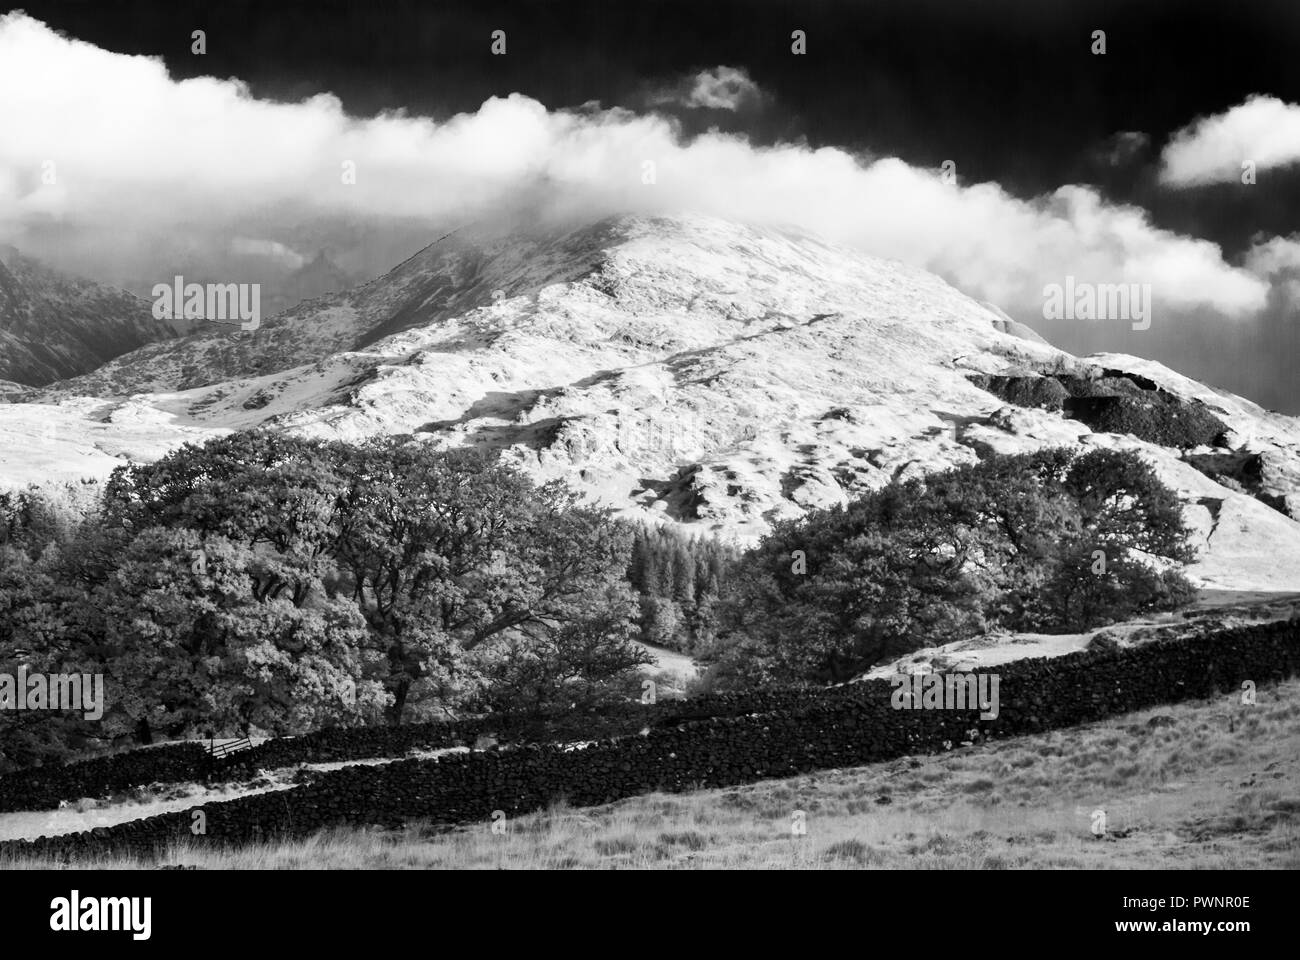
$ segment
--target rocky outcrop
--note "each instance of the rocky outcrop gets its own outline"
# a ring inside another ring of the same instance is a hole
[[[1012,404],[1057,412],[1086,424],[1095,432],[1116,433],[1163,446],[1183,449],[1204,446],[1223,446],[1229,428],[1200,401],[1188,401],[1159,388],[1153,381],[1115,371],[1098,369],[1093,376],[1059,373],[1000,376],[976,375],[971,377],[972,383]]]

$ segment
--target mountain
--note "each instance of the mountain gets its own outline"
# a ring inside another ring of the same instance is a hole
[[[355,285],[356,280],[334,262],[325,251],[320,251],[317,256],[289,274],[286,278],[275,285],[272,295],[266,298],[267,313],[278,313],[299,303],[348,289]]]
[[[283,312],[307,300],[350,289],[363,279],[337,265],[325,250],[321,250],[316,257],[295,268],[255,255],[229,256],[201,266],[176,264],[145,276],[132,277],[126,285],[131,289],[151,290],[158,277],[169,280],[176,276],[183,276],[186,283],[208,284],[249,283],[260,287],[260,316],[264,318]],[[180,338],[198,334],[202,340],[220,336],[230,328],[215,327],[208,320],[175,316],[167,322]]]
[[[49,396],[117,396],[162,390],[185,390],[255,373],[263,375],[282,372],[344,352],[364,349],[392,334],[407,329],[436,326],[492,302],[495,293],[529,294],[551,282],[580,278],[600,252],[602,230],[599,226],[557,235],[549,231],[501,233],[495,228],[459,231],[439,238],[381,277],[356,288],[302,302],[265,320],[256,332],[243,333],[227,325],[209,324],[182,339],[153,345],[73,380],[51,386]],[[316,278],[330,273],[327,265],[312,272]]]
[[[108,361],[149,343],[176,336],[169,324],[153,319],[151,303],[128,293],[55,271],[7,246],[0,246],[0,380],[36,387],[93,370]]]
[[[1117,354],[1077,359],[1049,345],[1032,330],[917,268],[869,257],[797,232],[682,216],[612,218],[570,229],[515,231],[464,230],[439,239],[385,275],[358,288],[301,303],[248,334],[206,333],[144,347],[90,374],[41,390],[38,403],[0,405],[0,432],[27,438],[23,457],[0,457],[0,478],[13,482],[54,473],[104,474],[123,459],[148,459],[187,439],[261,425],[308,435],[355,440],[378,434],[410,434],[428,443],[495,447],[538,479],[560,477],[624,513],[749,543],[778,518],[837,503],[896,478],[915,476],[996,453],[1070,444],[1137,449],[1180,495],[1202,555],[1190,573],[1205,586],[1233,590],[1300,590],[1300,422],[1178,375],[1159,364]]]

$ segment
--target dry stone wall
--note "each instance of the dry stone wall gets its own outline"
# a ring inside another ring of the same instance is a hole
[[[389,726],[329,728],[303,736],[278,738],[212,760],[200,744],[167,745],[62,765],[33,768],[0,777],[0,811],[52,809],[61,801],[103,797],[138,784],[249,779],[261,771],[302,764],[402,756],[413,749],[434,749],[473,744],[480,735],[489,734],[509,743],[546,743],[607,739],[636,734],[646,727],[672,726],[687,720],[787,709],[813,701],[832,702],[861,695],[854,685],[849,687],[777,690],[738,694],[720,694],[651,703],[618,703],[588,710],[542,714],[506,713],[468,719]]]
[[[1238,692],[1244,680],[1259,686],[1294,675],[1300,663],[1300,620],[1230,630],[1199,638],[1158,641],[1141,647],[1014,662],[999,667],[999,716],[980,720],[978,709],[894,709],[890,681],[877,680],[813,694],[787,691],[731,700],[732,706],[762,704],[762,711],[659,724],[644,735],[602,740],[580,749],[537,743],[512,749],[344,768],[293,789],[203,805],[206,832],[195,837],[190,810],[69,836],[0,844],[0,854],[22,852],[57,857],[107,851],[151,854],[175,839],[232,846],[275,837],[301,837],[336,824],[396,826],[418,818],[453,824],[486,820],[498,809],[512,817],[539,809],[561,797],[576,805],[597,804],[656,790],[677,791],[725,786],[942,750],[967,739],[973,729],[980,740],[1039,732],[1187,699]]]

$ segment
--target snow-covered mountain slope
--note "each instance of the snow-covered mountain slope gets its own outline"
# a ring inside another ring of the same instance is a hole
[[[170,325],[153,317],[151,303],[124,291],[65,275],[21,254],[12,246],[0,246],[0,395],[9,392],[4,381],[36,386],[91,371],[105,362],[149,343],[175,336]]]
[[[203,334],[138,350],[89,375],[44,390],[43,403],[0,405],[0,439],[22,437],[15,452],[0,453],[0,478],[19,483],[61,472],[99,475],[124,458],[147,459],[186,439],[262,424],[313,436],[358,439],[381,433],[411,434],[431,444],[493,446],[539,479],[559,477],[628,515],[659,518],[720,536],[752,541],[775,519],[844,500],[886,482],[1001,453],[1073,443],[1138,448],[1182,495],[1203,555],[1191,573],[1212,588],[1300,590],[1300,422],[1203,386],[1147,361],[1117,355],[1078,360],[1046,344],[1031,331],[922,270],[864,256],[799,234],[688,216],[615,218],[567,231],[498,235],[466,231],[444,238],[364,287],[299,305],[248,335]],[[1010,377],[1040,393],[1125,394],[1114,403],[1166,410],[1175,420],[1219,418],[1218,447],[1184,450],[1121,433],[1093,432],[1085,415],[988,388],[989,377]]]
[[[255,333],[242,332],[228,324],[204,324],[189,336],[143,349],[81,377],[50,386],[47,396],[120,396],[150,391],[190,389],[252,374],[275,374],[331,357],[339,352],[362,349],[395,332],[425,326],[433,326],[492,302],[493,296],[533,291],[570,275],[578,277],[599,253],[601,230],[502,234],[494,228],[468,228],[439,238],[380,278],[351,290],[306,300],[265,320]]]

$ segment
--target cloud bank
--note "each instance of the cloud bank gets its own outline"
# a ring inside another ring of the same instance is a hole
[[[432,226],[540,206],[570,215],[691,210],[739,220],[790,224],[880,256],[895,258],[938,272],[975,297],[1027,312],[1041,309],[1044,286],[1072,275],[1079,281],[1152,284],[1156,310],[1209,309],[1237,318],[1261,309],[1270,291],[1265,277],[1225,262],[1218,245],[1156,228],[1140,208],[1109,205],[1090,188],[1069,185],[1035,201],[1018,200],[993,183],[963,186],[894,158],[870,159],[838,149],[789,144],[758,148],[741,135],[713,131],[687,139],[672,117],[590,105],[555,110],[520,94],[487,100],[478,110],[441,121],[398,113],[355,119],[330,95],[290,104],[257,99],[237,79],[172,80],[160,59],[115,54],[60,35],[21,13],[0,19],[0,243],[57,226],[65,237],[111,235],[146,250],[230,249],[236,237],[257,237],[269,256],[284,256],[265,224],[333,217],[371,224],[423,217]],[[698,75],[685,95],[699,107],[728,110],[758,93],[746,74],[723,67]],[[1222,139],[1214,130],[1192,134],[1184,151],[1174,155],[1180,176],[1209,162],[1195,144]]]

